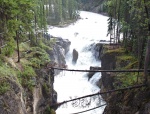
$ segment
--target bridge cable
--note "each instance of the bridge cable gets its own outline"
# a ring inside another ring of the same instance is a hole
[[[144,69],[138,69],[124,70],[79,70],[75,69],[77,70],[73,69],[68,69],[62,68],[52,67],[47,68],[50,69],[54,69],[58,70],[69,71],[82,72],[144,72]],[[149,72],[150,72],[150,70],[146,70]]]
[[[104,106],[108,104],[105,104],[98,106],[84,111],[73,113],[70,114],[77,114],[86,112],[99,108]]]
[[[85,98],[94,96],[99,95],[110,93],[114,92],[121,91],[129,90],[139,88],[146,86],[146,84],[141,84],[139,85],[133,86],[129,86],[125,88],[117,89],[106,91],[104,92],[100,92],[100,91],[96,93],[84,96],[73,99],[68,100],[58,103],[50,105],[50,107],[60,106],[66,103],[77,100]]]

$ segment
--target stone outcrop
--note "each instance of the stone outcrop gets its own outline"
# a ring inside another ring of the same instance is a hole
[[[0,114],[41,114],[46,113],[47,109],[49,108],[50,104],[55,104],[57,101],[57,94],[53,88],[53,81],[49,71],[42,69],[44,70],[38,70],[36,71],[38,75],[34,78],[31,80],[34,82],[34,86],[31,92],[28,87],[26,88],[21,86],[18,82],[17,78],[16,78],[12,76],[12,80],[10,77],[5,79],[9,86],[9,90],[0,96]],[[3,80],[4,82],[4,79]]]
[[[60,46],[64,49],[65,53],[65,54],[69,51],[71,42],[67,39],[62,39],[61,37],[57,37],[56,40],[56,44]]]
[[[94,49],[93,50],[95,58],[100,60],[102,55],[103,55],[103,50],[104,52],[103,47],[104,49],[104,44],[102,43],[96,43],[98,44],[94,44]]]
[[[56,44],[53,45],[53,49],[52,50],[48,50],[49,56],[50,54],[50,59],[58,64],[57,65],[57,66],[61,65],[65,65],[66,63],[65,59],[65,55],[69,50],[71,42],[67,39],[63,39],[59,37],[54,38],[56,39]]]
[[[116,92],[107,94],[103,94],[102,97],[106,102],[107,104],[103,113],[106,114],[150,114],[150,93],[150,88],[148,87],[144,87],[141,89],[136,89],[120,92]],[[118,62],[116,58],[118,57],[119,53],[118,53],[115,51],[112,52],[104,53],[99,52],[102,54],[101,57],[101,68],[104,70],[113,70],[119,67],[124,67],[122,66],[127,65],[128,61],[123,64],[121,63],[123,62]],[[102,76],[99,82],[99,87],[101,88],[101,92],[116,89],[116,87],[114,86],[117,82],[115,76],[116,78],[116,73],[102,73]]]
[[[23,100],[23,90],[17,83],[15,79],[5,79],[5,81],[7,81],[10,87],[9,91],[2,95],[0,95],[0,114],[27,114],[27,111],[25,106],[25,102]]]
[[[54,77],[54,72],[43,65],[42,67],[34,69],[36,73],[36,76],[32,76],[28,78],[30,78],[30,82],[23,82],[27,84],[25,85],[20,85],[20,82],[18,82],[19,77],[17,78],[12,74],[11,76],[5,77],[0,77],[0,87],[2,86],[4,88],[0,88],[1,90],[0,95],[0,114],[55,114],[54,110],[58,108],[56,107],[50,108],[50,105],[53,104],[57,103],[57,92],[53,89]],[[65,66],[66,63],[65,58],[65,54],[68,52],[70,44],[71,44],[69,40],[60,38],[56,38],[56,44],[53,45],[53,50],[46,50],[49,54],[51,60],[50,64],[54,64],[57,66],[61,64],[64,64],[60,66],[66,67]],[[10,66],[17,69],[15,65],[11,64]],[[2,84],[1,81],[4,82],[5,80],[6,84]],[[8,84],[8,90],[5,90]],[[19,63],[18,64],[21,68],[21,64]],[[5,91],[2,93],[1,92]]]
[[[75,64],[78,58],[78,51],[75,49],[73,49],[72,56],[73,56],[72,61],[74,64]]]

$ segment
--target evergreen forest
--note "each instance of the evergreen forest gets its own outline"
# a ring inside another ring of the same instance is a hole
[[[12,54],[16,46],[16,45],[20,45],[18,43],[23,41],[30,40],[32,45],[36,45],[38,35],[39,31],[44,32],[42,33],[47,32],[47,25],[54,25],[62,23],[67,21],[68,20],[72,20],[77,19],[78,14],[77,9],[78,9],[77,4],[77,2],[73,0],[24,0],[1,0],[0,3],[0,47],[2,46],[2,47],[6,44],[8,45],[4,47],[3,52],[0,48],[0,54],[1,53],[8,56]]]
[[[143,76],[148,75],[147,70],[149,67],[150,59],[149,54],[150,56],[150,0],[0,0],[0,97],[0,113],[11,113],[17,114],[18,110],[24,111],[32,113],[38,111],[42,114],[56,114],[55,111],[58,107],[50,107],[50,103],[57,104],[57,92],[53,89],[54,77],[54,72],[48,70],[48,65],[54,67],[57,63],[52,63],[50,56],[53,52],[54,48],[61,47],[60,52],[64,52],[65,54],[59,55],[60,53],[55,54],[62,59],[66,58],[61,56],[66,54],[62,48],[61,46],[56,47],[56,44],[62,44],[63,40],[62,39],[48,34],[48,27],[52,25],[62,27],[66,26],[76,21],[80,18],[79,15],[80,10],[83,10],[97,13],[108,17],[108,28],[107,33],[110,37],[110,44],[117,46],[117,51],[115,50],[107,51],[112,57],[119,60],[118,65],[118,69],[129,70],[136,68],[137,69],[146,69],[146,71],[141,73],[137,72],[132,74],[128,73],[114,73],[112,77],[109,75],[114,89],[137,84],[143,84]],[[124,92],[124,96],[119,93],[115,94],[110,94],[110,99],[107,99],[108,101],[108,105],[112,103],[111,98],[115,105],[119,104],[126,106],[126,99],[130,100],[130,96],[134,96],[132,92],[139,96],[143,96],[137,91],[130,92]],[[144,106],[149,100],[149,94],[143,98],[137,107]],[[145,87],[142,91],[146,93],[149,87]],[[63,68],[67,68],[65,59],[64,61]],[[120,100],[119,102],[116,95],[120,95]],[[112,96],[114,95],[117,100],[115,101]],[[70,42],[68,40],[68,47],[70,46]],[[133,104],[129,104],[131,109]],[[61,41],[57,42],[57,38]],[[109,69],[113,71],[117,69]],[[109,86],[106,90],[110,90]],[[106,58],[108,53],[105,53]],[[120,64],[123,64],[121,69]],[[35,99],[35,96],[40,99]],[[121,100],[125,101],[123,104]],[[77,33],[73,35],[79,35]],[[18,104],[15,107],[14,104]],[[117,107],[119,109],[122,111],[122,109]]]
[[[96,7],[98,7],[98,13],[107,13],[108,17],[109,15],[108,24],[108,34],[112,35],[111,36],[110,41],[116,43],[121,43],[121,44],[126,50],[126,51],[131,53],[138,58],[139,64],[139,68],[143,68],[144,61],[145,57],[146,46],[149,38],[150,38],[150,1],[148,0],[81,0],[80,2],[84,4],[89,4],[93,4]],[[89,7],[84,8],[87,10],[91,10],[91,9],[90,5],[89,6]],[[99,5],[97,4],[98,2],[99,4]]]

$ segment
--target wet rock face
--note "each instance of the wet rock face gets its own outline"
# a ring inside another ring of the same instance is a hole
[[[108,94],[106,94],[102,95],[103,99],[107,102],[107,106],[106,106],[104,111],[103,114],[150,114],[150,93],[150,88],[148,87],[149,88],[145,87],[147,88],[134,89],[120,92],[115,92]],[[123,66],[128,64],[128,61],[123,63],[118,63],[117,59],[118,53],[114,52],[112,53],[106,52],[108,53],[104,53],[101,57],[101,65],[103,70],[113,70],[119,67],[123,67]],[[102,76],[99,82],[99,85],[101,89],[101,92],[106,91],[112,90],[115,89],[114,84],[116,80],[115,79],[116,74],[115,73],[111,73],[107,72],[108,73],[103,72],[102,75]]]
[[[33,108],[33,114],[44,114],[46,110],[49,106],[49,105],[57,103],[57,92],[53,89],[53,85],[54,81],[53,78],[54,78],[50,72],[50,70],[46,70],[42,69],[44,70],[38,70],[36,71],[38,75],[37,78],[36,82],[37,82],[36,86],[33,91],[33,102],[32,100],[33,104],[32,102],[33,106],[32,106]]]
[[[72,55],[73,57],[72,62],[75,64],[78,58],[78,50],[77,52],[74,48],[73,51]]]
[[[10,79],[11,77],[6,80],[10,86],[10,90],[0,96],[0,114],[44,114],[51,104],[53,104],[57,103],[57,93],[53,88],[54,78],[54,74],[52,78],[51,72],[47,69],[37,69],[36,72],[37,76],[33,78],[34,84],[33,91],[29,90],[28,91],[28,87],[24,87],[24,88],[19,85],[17,80],[14,76],[12,80]],[[52,64],[64,66],[66,63],[65,58],[65,54],[69,51],[70,41],[65,39],[65,40],[61,38],[56,38],[56,44],[53,46],[53,50],[47,50],[47,51],[49,54],[51,61],[53,61]],[[58,107],[54,107],[55,110]]]
[[[95,52],[95,54],[96,58],[101,59],[101,58],[103,54],[103,44],[99,43],[97,43],[94,48]]]
[[[35,72],[39,75],[37,75],[35,81],[35,86],[33,87],[33,91],[29,91],[28,88],[22,88],[21,85],[19,85],[16,79],[11,79],[9,78],[5,80],[8,84],[10,89],[5,92],[6,93],[0,94],[0,114],[44,114],[51,104],[53,104],[57,103],[57,93],[53,88],[53,84],[54,82],[48,70],[42,69],[40,71],[40,69]],[[57,108],[56,106],[55,110]]]
[[[61,66],[60,65],[62,66],[66,64],[65,57],[65,55],[69,50],[71,42],[67,39],[63,39],[59,37],[57,38],[56,39],[56,43],[53,47],[53,50],[48,50],[48,52],[50,56],[51,61],[55,61],[57,64],[57,66]]]
[[[57,38],[56,44],[60,46],[64,49],[65,53],[66,54],[69,50],[71,42],[67,39],[63,39],[59,37],[60,38]]]

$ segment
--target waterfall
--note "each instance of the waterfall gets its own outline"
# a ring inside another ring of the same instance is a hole
[[[50,27],[49,32],[51,35],[61,37],[65,39],[69,39],[71,42],[70,50],[66,55],[66,62],[68,66],[69,69],[76,69],[89,70],[90,66],[101,66],[101,62],[94,57],[93,50],[93,45],[97,43],[101,40],[109,40],[109,37],[105,36],[107,35],[107,21],[108,17],[93,13],[89,12],[81,11],[80,13],[81,19],[80,19],[75,23],[70,25],[70,26],[63,28],[54,27]],[[59,75],[55,76],[54,89],[57,91],[58,95],[58,102],[60,102],[91,94],[96,93],[101,89],[97,86],[97,83],[101,77],[101,73],[95,73],[95,74],[89,81],[86,72],[76,72],[64,71],[59,74]],[[82,99],[79,101],[77,101],[65,104],[59,108],[57,109],[56,113],[59,114],[67,114],[74,113],[86,110],[90,108],[93,108],[102,104],[100,96],[93,96],[95,97]],[[77,50],[79,55],[76,64],[72,64],[72,54],[73,48]],[[83,113],[84,114],[101,114],[103,111],[104,107]]]

